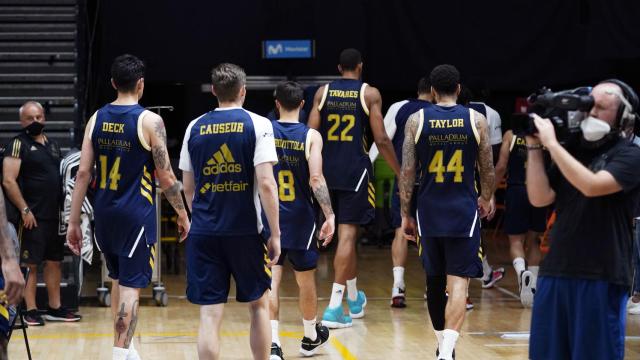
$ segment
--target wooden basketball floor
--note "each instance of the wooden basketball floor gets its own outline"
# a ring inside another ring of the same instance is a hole
[[[372,246],[359,248],[359,288],[365,290],[368,300],[365,319],[355,320],[352,328],[332,331],[329,343],[316,355],[317,359],[433,359],[436,345],[423,296],[424,288],[424,275],[415,250],[411,249],[405,277],[407,284],[408,306],[405,310],[389,308],[389,297],[392,280],[390,250]],[[472,280],[469,292],[476,308],[468,312],[456,349],[457,359],[528,359],[528,335],[531,311],[522,307],[516,295],[517,285],[514,272],[509,260],[505,240],[487,245],[492,264],[506,267],[507,275],[494,289],[482,290],[480,282]],[[135,337],[135,344],[143,359],[197,359],[196,336],[198,321],[198,308],[184,300],[185,278],[181,275],[164,276],[171,297],[168,307],[157,307],[149,298],[142,301],[141,314]],[[27,329],[34,360],[78,359],[111,360],[112,332],[113,325],[109,309],[95,305],[81,306],[80,311],[84,318],[81,322],[70,324],[48,323],[45,327]],[[232,298],[225,308],[222,341],[222,359],[250,359],[248,332],[248,311],[245,305],[237,303]],[[302,333],[301,320],[297,306],[297,289],[291,272],[288,268],[283,279],[280,334],[286,359],[299,359],[298,348]],[[331,254],[323,253],[318,268],[319,317],[328,302],[332,278]],[[627,325],[626,359],[640,359],[640,316],[629,316]],[[27,359],[22,334],[16,331],[9,345],[10,359]],[[93,293],[87,284],[84,293]],[[150,289],[143,293],[150,296]]]

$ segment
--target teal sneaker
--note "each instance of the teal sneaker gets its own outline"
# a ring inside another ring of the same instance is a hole
[[[322,320],[322,324],[328,328],[333,329],[352,327],[352,320],[350,316],[344,314],[341,306],[333,308],[327,307],[323,314]]]
[[[351,301],[347,296],[347,302],[351,318],[355,318],[356,319],[364,317],[364,308],[367,304],[367,299],[365,294],[361,289],[358,293],[357,299],[355,301]]]

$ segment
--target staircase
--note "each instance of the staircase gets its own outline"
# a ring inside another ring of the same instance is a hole
[[[76,48],[78,7],[75,0],[0,0],[0,145],[4,146],[21,128],[19,121],[18,109],[25,101],[32,100],[40,102],[45,108],[46,125],[45,130],[48,137],[56,140],[64,150],[72,147],[74,122],[78,115],[77,82],[77,53]]]

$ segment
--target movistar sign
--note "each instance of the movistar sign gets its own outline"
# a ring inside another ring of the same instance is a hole
[[[274,59],[313,58],[315,54],[314,41],[312,40],[265,40],[263,43],[263,47],[262,51],[264,59]]]

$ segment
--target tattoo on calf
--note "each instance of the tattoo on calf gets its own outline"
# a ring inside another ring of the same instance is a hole
[[[115,325],[115,329],[117,336],[117,341],[120,341],[122,335],[125,333],[126,329],[126,325],[124,320],[127,316],[128,315],[125,311],[125,304],[123,303],[122,302],[120,310],[117,314],[118,318],[116,321]]]
[[[131,313],[131,318],[129,326],[126,337],[124,346],[128,349],[130,345],[134,335],[136,326],[137,325],[138,315],[138,300],[137,300],[133,303]]]

